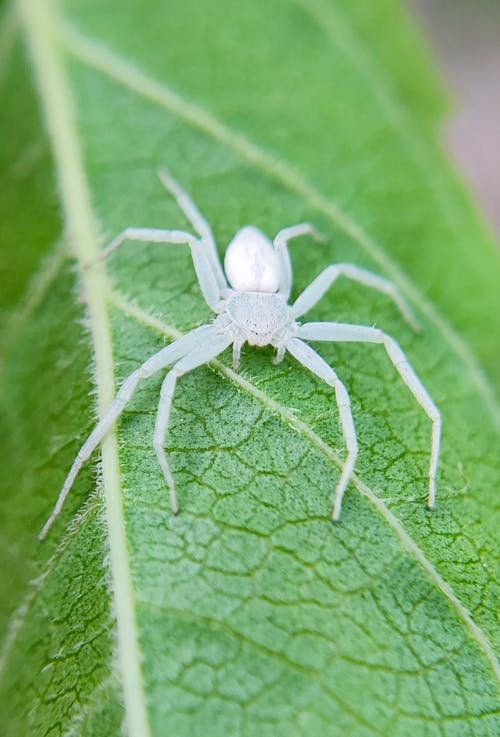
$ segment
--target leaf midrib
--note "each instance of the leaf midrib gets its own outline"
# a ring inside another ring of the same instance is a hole
[[[100,417],[106,410],[114,396],[114,377],[112,345],[104,288],[106,281],[104,267],[85,270],[82,266],[98,254],[98,243],[93,220],[89,191],[80,150],[72,100],[56,40],[55,25],[56,12],[50,0],[17,0],[18,13],[28,41],[36,81],[39,90],[53,152],[58,180],[61,204],[77,261],[88,314],[94,348],[98,409]],[[124,522],[116,432],[109,432],[102,443],[103,489],[106,509],[110,563],[117,625],[116,629],[126,721],[130,737],[150,737],[151,733],[148,717],[141,666],[133,590]]]
[[[266,166],[270,164],[273,171],[268,171],[277,178],[283,177],[280,180],[291,189],[294,189],[308,199],[312,204],[316,204],[317,207],[327,214],[355,240],[363,247],[365,247],[368,251],[368,247],[372,247],[379,248],[376,243],[369,238],[356,223],[352,222],[337,209],[336,206],[329,202],[318,192],[317,192],[305,182],[303,182],[300,178],[294,179],[296,175],[291,169],[287,169],[287,164],[284,169],[276,162],[271,157],[269,160],[265,159]],[[383,264],[385,269],[390,273],[398,273],[398,277],[393,276],[394,280],[405,285],[404,290],[411,295],[414,300],[419,306],[422,311],[426,313],[430,320],[435,321],[433,322],[443,330],[442,324],[438,321],[442,320],[445,325],[443,318],[439,315],[432,304],[426,302],[416,289],[403,275],[399,273],[398,267],[391,263],[384,253],[381,251],[379,255],[382,260],[378,259],[373,251],[370,251],[373,257]],[[479,377],[481,382],[478,381],[478,376],[475,376],[475,370],[480,370],[473,366],[475,360],[472,356],[468,354],[468,349],[466,345],[461,343],[461,339],[458,335],[454,334],[452,329],[449,328],[450,335],[453,337],[453,343],[450,339],[450,344],[466,363],[482,393],[485,398],[484,386],[482,386],[483,381],[488,392],[491,391],[490,387],[487,387],[481,374]],[[406,533],[398,521],[396,520],[402,531],[407,538],[409,542],[415,545],[417,551],[420,552],[423,557],[445,588],[449,588],[452,595],[455,599],[455,605],[463,609],[463,611],[467,617],[469,616],[451,590],[451,589],[439,576],[434,570],[432,566],[411,539]],[[286,410],[277,404],[276,409],[290,424],[294,424],[298,420],[291,413],[288,417],[286,414]],[[373,503],[374,501],[370,495],[374,493],[367,487],[365,491],[363,491],[363,482],[356,478],[354,482],[362,494],[363,492]],[[27,8],[28,5],[27,0],[18,0],[19,7],[22,9],[26,6],[26,15],[31,11],[34,15],[33,7]],[[325,443],[325,448],[333,455],[329,458],[339,466],[340,460]],[[92,246],[97,246],[97,241],[94,234],[94,236],[91,240],[81,239],[81,242],[92,243]],[[232,371],[221,365],[216,367],[224,373]],[[273,400],[266,397],[267,406],[271,409]],[[56,141],[54,144],[54,152],[57,160],[58,157],[57,152],[58,146]],[[304,424],[304,429],[314,437],[314,433]],[[470,623],[475,628],[476,628],[483,634],[482,632],[469,617]],[[68,111],[64,104],[61,109],[63,114]],[[76,143],[76,127],[73,125],[74,139]],[[92,219],[89,207],[89,222],[92,228]],[[439,587],[444,595],[447,596],[444,588],[440,584]],[[468,626],[468,629],[472,632],[466,619],[462,615],[461,617]],[[114,382],[112,380],[107,382],[110,387],[114,386]],[[111,351],[111,341],[108,334],[109,351]],[[40,3],[41,12],[43,12],[44,2]],[[69,191],[63,185],[62,187],[63,193]],[[435,314],[435,320],[430,316],[431,312]],[[430,574],[431,571],[425,564],[424,566]],[[97,293],[96,285],[93,285],[93,290]],[[498,676],[498,664],[496,664],[496,673]],[[426,312],[425,306],[426,304],[430,312]],[[80,253],[80,260],[83,256],[83,250]],[[147,734],[143,731],[142,733],[138,732],[133,734]],[[79,229],[78,227],[74,231],[76,235]],[[85,253],[85,258],[89,257],[89,253]],[[384,515],[385,519],[390,523],[385,514]],[[30,24],[26,21],[26,28]],[[232,377],[227,373],[228,376],[234,380],[234,377]],[[453,598],[448,597],[453,603]],[[483,650],[488,654],[483,645]],[[83,167],[80,168],[83,175]],[[456,348],[461,346],[460,351]],[[261,149],[255,148],[257,152]],[[103,456],[105,455],[104,448],[103,450]],[[100,387],[102,391],[102,381]],[[316,446],[320,449],[320,444]],[[437,579],[435,579],[434,583],[437,583]],[[265,152],[261,152],[266,156]],[[487,401],[491,402],[491,398]],[[322,443],[321,439],[317,439]],[[404,544],[403,537],[401,539]],[[480,643],[482,642],[476,637]],[[496,405],[494,410],[497,410]],[[385,509],[390,514],[389,510]],[[406,548],[411,550],[411,547]],[[292,176],[290,179],[290,172]],[[98,352],[96,348],[96,355]],[[490,657],[487,658],[491,661]],[[69,119],[65,122],[69,122]],[[62,198],[64,201],[64,196]],[[344,228],[342,223],[344,223]]]

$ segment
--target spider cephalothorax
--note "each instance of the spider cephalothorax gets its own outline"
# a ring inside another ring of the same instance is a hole
[[[256,292],[234,292],[229,295],[225,304],[226,311],[225,315],[230,321],[231,326],[237,329],[236,333],[250,345],[263,347],[270,344],[276,347],[286,341],[287,337],[293,334],[295,322],[291,313],[291,309],[281,295]]]
[[[153,445],[170,491],[170,499],[173,512],[179,511],[174,482],[163,445],[169,421],[171,406],[177,380],[183,374],[210,361],[232,345],[234,367],[238,368],[242,344],[261,347],[271,344],[276,350],[275,363],[279,362],[287,351],[306,367],[334,389],[348,455],[335,490],[332,520],[339,520],[343,495],[354,468],[358,448],[348,393],[334,370],[305,341],[339,341],[381,343],[402,379],[432,421],[432,438],[429,477],[428,507],[433,508],[435,501],[435,483],[440,443],[441,421],[440,414],[395,340],[377,328],[334,322],[300,323],[296,321],[317,303],[340,275],[380,291],[391,298],[411,325],[416,328],[415,319],[397,290],[389,281],[351,264],[334,264],[325,268],[290,306],[289,301],[292,283],[292,272],[288,249],[288,240],[305,234],[319,239],[318,233],[309,223],[302,223],[281,230],[272,242],[255,226],[244,226],[227,246],[223,274],[211,229],[190,198],[164,169],[159,174],[164,185],[175,198],[199,237],[184,231],[126,227],[102,252],[100,258],[105,258],[126,240],[168,243],[184,243],[190,246],[194,265],[201,291],[207,303],[217,316],[212,323],[196,328],[149,358],[124,381],[115,399],[80,450],[68,474],[52,514],[39,535],[43,539],[59,512],[80,468],[116,421],[142,379],[171,366],[163,382],[153,440]]]

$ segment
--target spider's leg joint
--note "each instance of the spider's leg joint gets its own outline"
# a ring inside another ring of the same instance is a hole
[[[328,241],[328,237],[316,228],[313,226],[311,226],[311,234],[314,240],[319,243],[323,245],[325,245]]]
[[[278,365],[282,362],[285,355],[286,350],[286,346],[282,345],[284,346],[278,346],[276,350],[276,354],[272,361],[273,365]]]
[[[240,361],[241,351],[243,344],[243,340],[235,340],[233,343],[233,354],[232,365],[234,370],[238,370],[240,366]]]

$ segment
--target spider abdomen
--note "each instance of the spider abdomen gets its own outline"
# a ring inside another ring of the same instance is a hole
[[[258,292],[237,292],[232,294],[227,303],[226,310],[228,316],[235,325],[241,329],[248,344],[261,347],[273,343],[273,339],[292,328],[294,323],[289,307],[280,295]]]

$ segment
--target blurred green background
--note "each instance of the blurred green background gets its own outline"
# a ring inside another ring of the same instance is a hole
[[[444,132],[445,141],[468,182],[496,230],[500,232],[500,10],[499,0],[409,0],[411,10],[428,38],[440,66],[443,79],[452,96],[452,113],[447,120]]]

